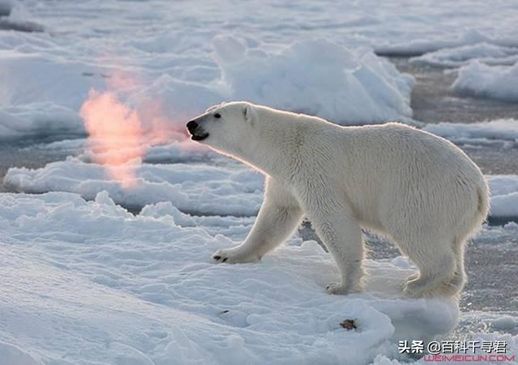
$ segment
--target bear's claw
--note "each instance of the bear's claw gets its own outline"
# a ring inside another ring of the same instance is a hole
[[[223,249],[218,251],[211,256],[216,261],[220,263],[245,263],[256,262],[260,260],[258,256],[250,254],[246,254],[240,250],[235,248],[231,249]]]
[[[219,255],[214,255],[213,258],[214,259],[217,261],[226,262],[228,258],[229,257],[225,257],[223,258]]]
[[[228,258],[229,257],[223,257],[219,254],[214,254],[212,257],[214,260],[222,262],[226,262]]]

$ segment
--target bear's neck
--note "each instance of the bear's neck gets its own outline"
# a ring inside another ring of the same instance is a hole
[[[288,120],[285,118],[279,118],[279,120],[272,120],[267,123],[257,126],[257,135],[251,136],[243,145],[244,148],[238,152],[236,157],[246,163],[268,175],[273,176],[285,176],[287,171],[291,171],[294,166],[301,165],[299,160],[302,155],[301,150],[304,144],[305,134],[303,133],[304,129],[304,123],[294,120]],[[261,124],[260,120],[257,124]]]

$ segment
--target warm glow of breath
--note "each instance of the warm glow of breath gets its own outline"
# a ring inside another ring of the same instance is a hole
[[[103,165],[107,170],[109,176],[119,182],[123,187],[128,188],[135,186],[136,182],[136,170],[145,152],[142,142],[142,125],[137,112],[128,108],[118,100],[113,92],[99,92],[91,90],[88,98],[81,107],[80,114],[84,121],[86,130],[89,136],[89,142],[95,162]]]

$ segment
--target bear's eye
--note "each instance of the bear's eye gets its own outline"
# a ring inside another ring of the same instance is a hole
[[[215,112],[214,117],[217,119],[221,118],[221,114],[220,113],[216,113]]]

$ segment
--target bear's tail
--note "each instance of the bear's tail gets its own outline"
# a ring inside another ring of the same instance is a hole
[[[477,199],[478,205],[477,203],[476,220],[479,226],[481,224],[487,219],[489,212],[489,205],[490,197],[489,199],[490,194],[487,182],[483,177],[483,183],[478,186],[476,190],[477,195]]]

